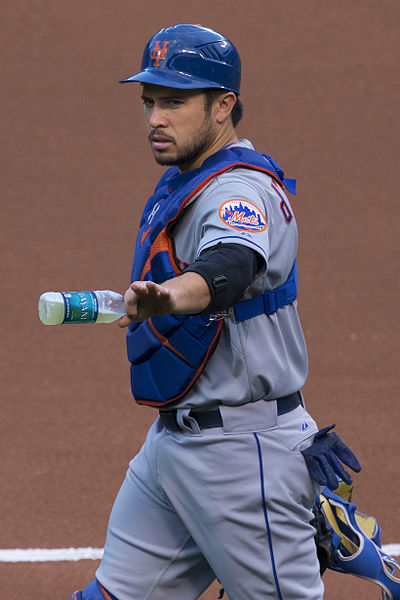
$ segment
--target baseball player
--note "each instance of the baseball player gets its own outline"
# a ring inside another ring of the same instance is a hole
[[[125,294],[126,312],[119,325],[128,328],[127,343],[133,394],[137,403],[153,407],[159,412],[140,452],[132,461],[111,513],[103,557],[95,578],[83,591],[75,592],[70,600],[188,600],[198,598],[217,577],[231,600],[276,598],[282,600],[321,600],[324,592],[315,545],[312,507],[323,483],[337,487],[337,476],[350,483],[351,479],[336,457],[355,470],[360,470],[356,458],[327,427],[313,441],[318,428],[304,406],[301,390],[307,377],[307,352],[297,310],[297,225],[285,189],[295,193],[295,180],[288,180],[274,159],[255,150],[249,140],[237,138],[235,128],[243,113],[239,97],[241,67],[239,55],[231,41],[213,30],[198,25],[182,24],[158,31],[145,46],[141,71],[121,82],[139,82],[149,140],[156,162],[168,167],[145,206],[136,243],[130,286]],[[310,476],[309,463],[318,482]]]

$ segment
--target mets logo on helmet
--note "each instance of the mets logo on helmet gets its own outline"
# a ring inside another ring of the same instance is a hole
[[[153,66],[157,67],[160,66],[159,60],[166,60],[167,47],[170,42],[168,41],[164,41],[162,49],[160,46],[161,41],[156,39],[152,54],[151,59],[156,61]]]
[[[251,202],[241,199],[231,199],[222,204],[219,210],[219,215],[223,222],[236,230],[248,232],[260,232],[265,230],[267,226],[267,222],[265,217],[259,208]]]

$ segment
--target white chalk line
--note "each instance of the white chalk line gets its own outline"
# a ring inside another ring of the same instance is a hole
[[[7,563],[34,562],[76,561],[83,560],[98,560],[102,558],[103,554],[103,549],[90,547],[80,548],[58,548],[52,549],[38,548],[16,549],[0,549],[0,562]],[[383,551],[393,557],[400,557],[400,544],[388,544],[381,547]]]
[[[56,548],[52,549],[38,548],[14,549],[0,549],[0,562],[14,563],[23,562],[42,562],[65,561],[94,560],[102,559],[104,549],[100,548],[87,547],[79,548],[69,547],[71,548]]]
[[[394,557],[399,557],[400,555],[400,544],[389,544],[385,545],[382,545],[382,550],[387,554]]]

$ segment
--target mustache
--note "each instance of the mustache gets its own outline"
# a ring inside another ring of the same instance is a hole
[[[155,129],[151,129],[147,139],[151,142],[152,141],[154,137],[162,139],[166,141],[173,142],[175,142],[174,138],[165,134],[163,131],[159,131]]]

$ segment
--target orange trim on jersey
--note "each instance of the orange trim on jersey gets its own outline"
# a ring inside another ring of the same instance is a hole
[[[177,214],[167,225],[177,219],[183,209],[186,205],[194,196],[198,194],[201,189],[206,185],[214,178],[219,175],[231,169],[241,167],[259,171],[269,175],[271,178],[283,187],[283,185],[279,178],[273,173],[267,169],[250,165],[247,163],[234,163],[212,174],[207,178],[196,188],[192,192],[186,199],[181,206]]]
[[[152,331],[158,339],[160,342],[161,340],[162,345],[166,347],[185,362],[194,368],[194,367],[187,358],[182,355],[178,350],[171,345],[167,338],[161,335],[157,330],[152,322],[150,317],[147,321]]]
[[[164,406],[178,400],[187,393],[190,388],[191,388],[198,378],[203,370],[211,354],[214,349],[216,340],[219,336],[222,328],[222,319],[218,323],[218,327],[214,338],[212,342],[202,363],[198,369],[195,375],[190,382],[183,392],[171,399],[167,401],[162,403],[149,400],[136,400],[137,404],[153,406],[154,407],[158,407],[162,404]]]
[[[99,581],[98,583],[100,588],[102,592],[107,600],[112,600],[110,596],[100,583]]]
[[[271,186],[275,188],[278,192],[279,188],[280,187],[284,187],[281,185],[282,186],[278,186],[276,181],[274,178],[271,182]]]
[[[279,188],[276,184],[272,179],[271,186],[276,192],[281,200],[280,203],[280,208],[285,221],[289,225],[292,221],[294,216],[292,211],[289,205],[286,197]]]

